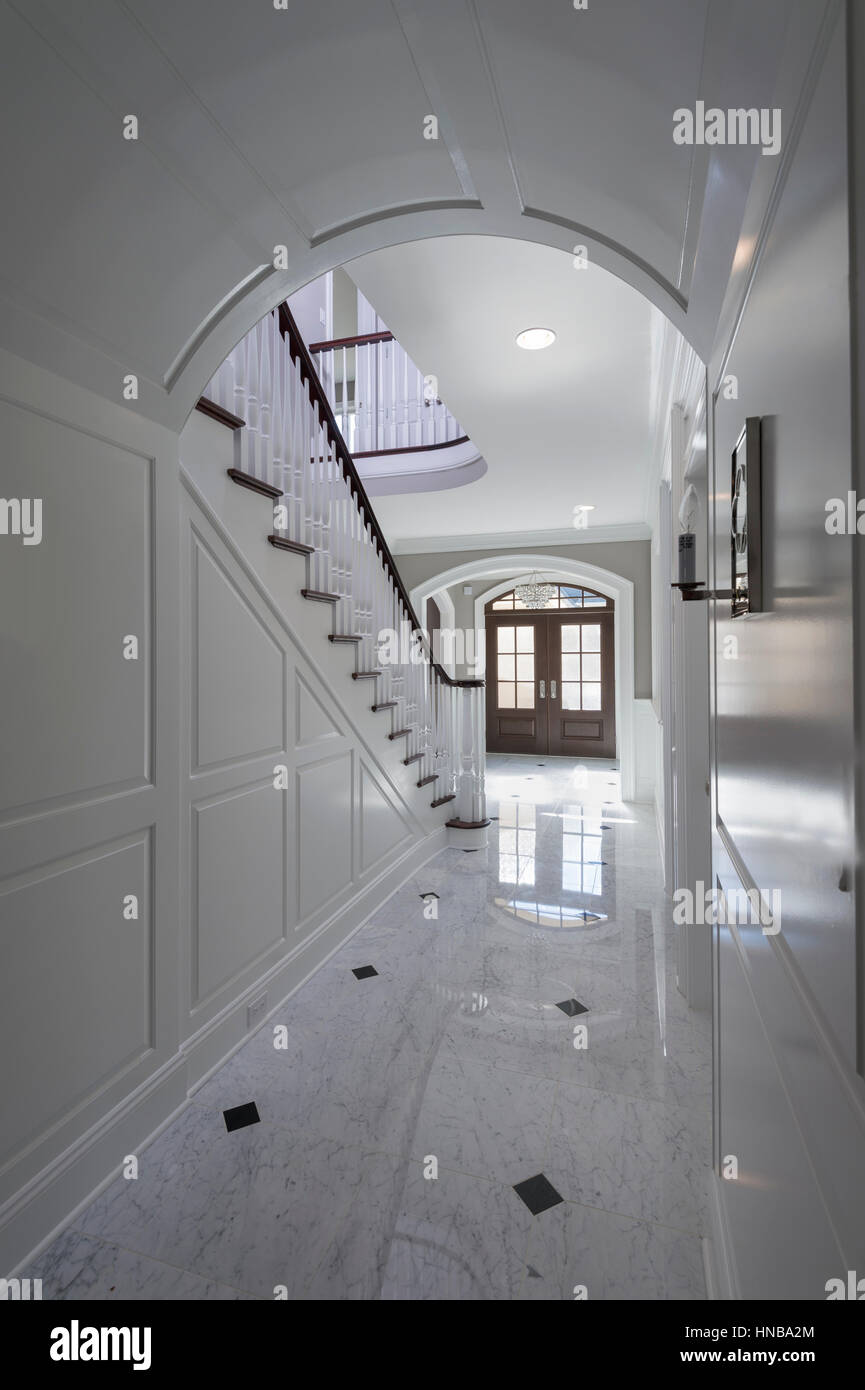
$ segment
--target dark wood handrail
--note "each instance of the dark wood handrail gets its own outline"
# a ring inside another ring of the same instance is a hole
[[[301,380],[306,382],[310,401],[318,404],[321,419],[326,428],[329,444],[339,462],[345,479],[358,507],[364,514],[373,542],[381,557],[413,632],[420,636],[424,650],[440,679],[447,685],[465,688],[481,688],[486,683],[482,680],[459,680],[451,677],[438,662],[433,660],[428,641],[416,614],[348,448],[341,433],[307,347],[287,304],[282,301],[277,310],[278,323],[281,334],[288,342],[291,359],[300,363]]]
[[[308,349],[310,353],[329,351],[341,348],[347,348],[380,342],[393,341],[394,336],[389,330],[379,332],[311,343]]]
[[[354,459],[367,458],[435,451],[449,448],[469,442],[469,438],[466,434],[451,440],[442,441],[437,443],[396,448],[364,451],[359,451],[354,454]]]

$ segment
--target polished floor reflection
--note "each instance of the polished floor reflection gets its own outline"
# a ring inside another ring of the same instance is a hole
[[[690,1012],[675,987],[673,930],[662,887],[652,808],[621,803],[615,763],[491,755],[488,768],[489,848],[474,852],[445,850],[408,882],[193,1098],[192,1105],[141,1154],[138,1180],[114,1182],[26,1272],[43,1279],[44,1298],[189,1299],[696,1299],[705,1297],[701,1237],[705,1233],[710,1121],[710,1034],[708,1018]]]

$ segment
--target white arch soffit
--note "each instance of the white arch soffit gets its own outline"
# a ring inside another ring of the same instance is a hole
[[[527,582],[534,572],[544,581],[572,583],[594,589],[613,599],[615,604],[614,639],[616,728],[622,800],[634,801],[636,782],[635,752],[634,583],[618,574],[587,562],[546,554],[504,553],[465,563],[432,576],[411,590],[410,598],[416,613],[429,595],[460,582],[501,577],[502,582],[487,589],[474,599],[474,624],[476,631],[485,630],[484,605],[519,582]]]
[[[670,323],[690,342],[687,301],[638,257],[597,231],[539,215],[503,219],[502,225],[491,225],[489,215],[478,225],[479,209],[448,207],[377,216],[320,238],[291,256],[289,269],[276,270],[271,263],[258,266],[225,294],[193,332],[163,377],[165,424],[180,431],[211,378],[234,347],[265,314],[316,278],[371,252],[406,243],[449,235],[497,236],[555,247],[572,259],[575,239],[586,246],[591,261],[626,283],[661,310]]]

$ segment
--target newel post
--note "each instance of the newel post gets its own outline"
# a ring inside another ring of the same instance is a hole
[[[458,756],[456,768],[457,815],[447,822],[452,842],[462,848],[477,848],[487,845],[486,830],[490,822],[486,814],[485,785],[485,686],[482,680],[458,681],[456,691],[457,740]]]

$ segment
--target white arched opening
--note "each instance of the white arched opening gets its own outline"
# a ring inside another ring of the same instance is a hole
[[[542,579],[584,585],[612,598],[615,604],[614,632],[615,692],[617,743],[623,800],[634,800],[636,788],[634,702],[634,605],[633,582],[613,572],[587,562],[571,558],[521,552],[505,552],[499,555],[467,562],[432,576],[415,587],[410,595],[415,611],[421,611],[427,597],[454,584],[478,579],[501,580],[500,585],[493,584],[474,600],[474,624],[479,645],[485,630],[484,605],[536,572]]]

